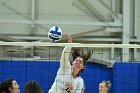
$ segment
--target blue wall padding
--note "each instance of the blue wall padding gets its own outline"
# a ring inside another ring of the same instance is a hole
[[[52,84],[52,83],[54,80],[54,78],[56,74],[57,70],[59,66],[59,62],[47,62],[37,61],[39,62],[30,61],[26,62],[28,61],[0,61],[0,81],[4,80],[8,78],[13,78],[19,83],[21,91],[21,93],[23,93],[24,87],[26,82],[30,80],[36,80],[41,86],[45,92],[46,93],[47,93],[48,90]]]
[[[112,69],[107,68],[107,66],[101,65],[100,64],[88,63],[86,66],[86,68],[82,75],[83,78],[85,82],[86,88],[86,93],[98,93],[99,83],[103,80],[108,80],[112,81]]]
[[[113,68],[113,69],[107,67],[107,66],[99,64],[91,63],[87,63],[86,67],[84,71],[81,76],[82,76],[85,82],[86,88],[86,93],[98,93],[99,83],[103,80],[109,80],[113,83],[111,88],[110,93],[140,93],[140,79],[137,77],[140,77],[140,72],[139,74],[140,69],[140,65],[137,63],[116,63]],[[58,70],[59,66],[59,62],[55,62],[37,61],[0,61],[0,81],[4,80],[8,78],[13,78],[18,82],[20,86],[21,92],[22,93],[24,92],[24,87],[26,82],[30,80],[35,80],[40,84],[43,89],[45,93],[47,93],[53,82],[55,78],[57,70]]]
[[[140,76],[140,63],[138,66],[138,93],[140,93],[140,78],[139,80]]]
[[[115,65],[114,63],[113,72],[114,70],[113,75],[113,93],[136,93],[140,93],[140,92],[138,92],[139,82],[138,84],[139,78],[138,76],[139,72],[139,68],[140,64],[136,63],[116,63]]]

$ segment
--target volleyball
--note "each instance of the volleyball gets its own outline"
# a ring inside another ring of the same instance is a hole
[[[51,27],[48,33],[48,38],[53,42],[55,42],[61,40],[62,36],[62,32],[61,28],[57,26],[52,26],[54,27]]]

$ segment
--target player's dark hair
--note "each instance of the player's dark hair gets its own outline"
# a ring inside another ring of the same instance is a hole
[[[88,48],[86,51],[86,53],[85,53],[83,48],[74,48],[71,50],[73,50],[72,54],[73,62],[77,57],[81,57],[83,60],[83,66],[87,65],[86,64],[86,61],[92,56],[93,52],[93,50]],[[84,69],[80,69],[82,70],[78,73],[78,77],[80,72],[81,73]]]
[[[24,93],[44,93],[42,89],[39,84],[35,81],[33,80],[31,80],[27,82],[25,86]]]
[[[14,81],[14,79],[6,79],[8,80],[4,80],[4,81],[0,83],[0,93],[10,93],[9,88],[12,87],[12,81]]]

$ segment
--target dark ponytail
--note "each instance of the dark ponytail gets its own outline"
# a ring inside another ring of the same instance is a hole
[[[85,53],[83,48],[73,48],[72,51],[73,49],[72,55],[73,61],[78,57],[84,58],[83,59],[83,65],[85,65],[87,60],[92,56],[93,52],[93,50],[89,48],[85,51],[87,52]]]
[[[35,80],[31,80],[27,82],[24,89],[24,93],[44,93],[43,89],[42,89],[38,83],[39,82],[33,81]]]
[[[2,93],[2,84],[0,82],[0,93]]]

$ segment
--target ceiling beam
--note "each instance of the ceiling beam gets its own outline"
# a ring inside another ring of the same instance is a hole
[[[89,34],[102,31],[106,28],[99,28],[94,30],[88,31],[87,31],[79,33],[74,34],[70,35],[73,37],[71,38],[77,37],[88,34],[91,33]]]
[[[34,24],[44,24],[53,25],[51,24],[56,25],[70,25],[83,26],[111,26],[112,27],[113,26],[118,27],[122,27],[122,23],[116,22],[100,22],[86,21],[73,21],[75,20],[71,21],[70,20],[62,21],[54,20],[56,21],[51,20],[53,21],[42,20],[38,20],[34,22],[36,23]]]
[[[33,41],[37,40],[41,40],[36,42],[46,41],[50,41],[48,37],[46,36],[20,36],[8,35],[10,36],[2,35],[4,36],[0,35],[0,38],[3,39],[7,40],[8,41],[17,41],[26,42],[26,40],[35,40]],[[95,37],[97,38],[90,38],[92,37],[86,38],[78,37],[79,36],[83,35],[85,32],[77,34],[75,34],[72,35],[72,38],[74,38],[74,40],[79,41],[88,41],[86,42],[91,41],[102,41],[111,42],[109,41],[114,42],[121,42],[121,38],[110,38],[112,37],[108,38],[100,37],[101,38]],[[140,43],[140,39],[130,39],[128,40],[132,43]],[[93,33],[95,32],[94,31],[96,31],[96,30],[94,30],[93,32],[91,30],[91,32],[90,31],[86,33],[88,33]],[[64,40],[66,39],[62,39],[62,41]],[[98,31],[98,29],[97,31],[97,33]],[[77,36],[78,38],[76,38]]]
[[[79,2],[87,8],[95,18],[97,18],[99,21],[104,22],[105,20],[103,16],[91,3],[87,0],[79,0]]]
[[[31,20],[34,21],[35,19],[35,4],[36,4],[35,0],[32,0],[31,7]],[[33,21],[31,27],[34,27]]]
[[[32,24],[32,21],[28,20],[23,19],[25,20],[19,19],[0,19],[0,24]]]
[[[104,7],[110,11],[113,15],[114,17],[118,17],[117,13],[112,10],[103,0],[99,0],[99,1],[103,6],[104,4]]]
[[[30,40],[49,40],[47,36],[48,35],[44,36],[20,36],[22,35],[18,36],[10,35],[9,37],[17,39]]]
[[[64,25],[79,26],[100,26],[98,27],[102,26],[117,27],[122,27],[122,23],[118,22],[99,22],[85,21],[76,21],[72,20],[74,21],[68,20],[65,21],[55,20],[50,21],[46,20],[35,20],[34,23],[31,22],[33,21],[25,20],[14,20],[16,19],[12,20],[8,19],[9,20],[4,19],[6,20],[0,20],[0,24],[39,24],[42,25],[40,24],[53,25]]]
[[[0,39],[2,39],[4,41],[8,41],[21,42],[26,42],[26,40],[22,40],[10,37],[6,35],[0,35]]]
[[[119,42],[122,40],[119,38],[82,38],[78,37],[80,38],[74,38],[74,40],[83,41],[108,41],[106,42],[111,41],[111,42],[114,41]],[[46,37],[48,36],[44,37],[40,36],[42,37],[38,36],[9,36],[9,37],[17,39],[29,40],[41,40],[50,41],[48,37]],[[73,37],[77,37],[81,35],[74,35],[76,36],[72,35],[72,39]],[[61,39],[64,40],[66,39]],[[39,42],[40,41],[38,41],[38,42]]]
[[[83,41],[81,42],[86,41],[84,42],[93,41],[97,41],[100,42],[98,41],[103,42],[121,42],[121,38],[83,38],[85,39],[81,38],[76,38],[73,40],[78,41]]]

